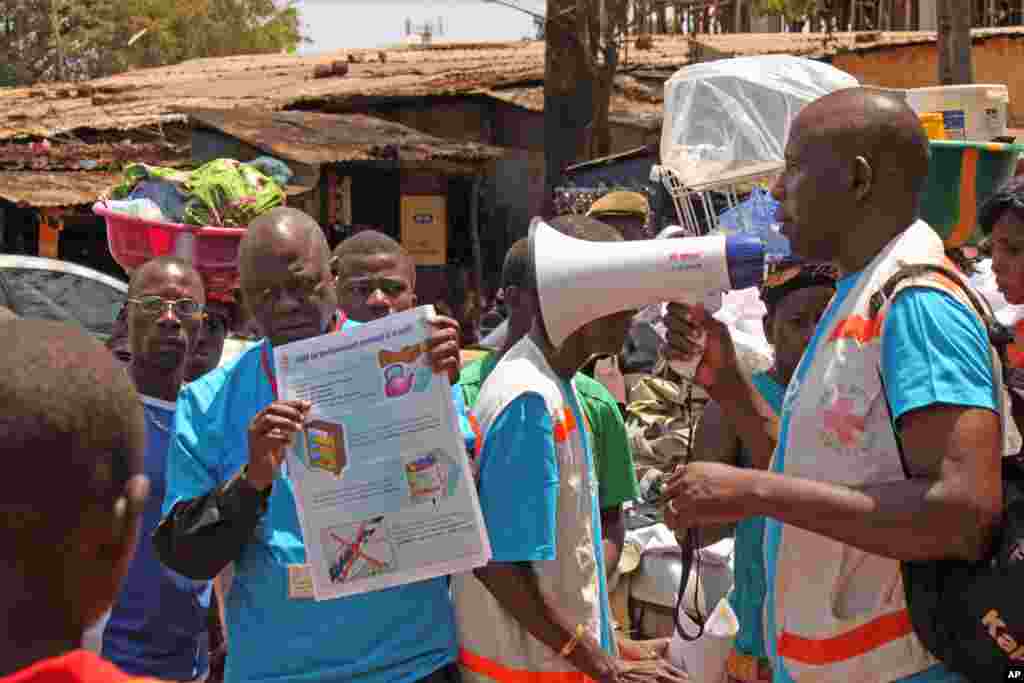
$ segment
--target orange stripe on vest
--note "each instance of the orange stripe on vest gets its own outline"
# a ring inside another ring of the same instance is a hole
[[[581,672],[576,671],[562,672],[537,672],[511,669],[489,659],[479,656],[461,647],[459,659],[460,663],[467,669],[479,675],[487,677],[498,683],[594,683],[591,679]]]
[[[821,666],[855,658],[911,634],[912,626],[908,611],[904,610],[882,616],[841,635],[821,640],[806,638],[786,632],[782,632],[777,645],[777,649],[780,656],[808,665]]]
[[[554,437],[556,442],[559,443],[567,441],[570,434],[577,429],[577,423],[574,415],[571,409],[567,407],[563,409],[563,414],[554,426]]]
[[[478,458],[482,451],[483,435],[476,417],[471,412],[467,415],[469,424],[474,434],[474,451],[473,455]]]
[[[861,343],[866,343],[880,336],[884,320],[884,316],[868,319],[858,315],[853,315],[839,322],[827,341],[831,342],[843,338],[855,339]],[[959,287],[946,276],[935,272],[926,274],[922,277],[930,280],[952,294],[959,291]],[[962,271],[946,256],[943,261],[946,268],[958,273]]]
[[[843,338],[855,339],[861,343],[866,343],[880,336],[884,317],[868,319],[858,315],[853,315],[839,322],[827,341],[831,342]]]

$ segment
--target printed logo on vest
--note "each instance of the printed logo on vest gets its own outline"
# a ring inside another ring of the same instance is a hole
[[[868,408],[868,396],[862,388],[852,385],[838,384],[822,398],[818,413],[822,443],[829,449],[853,454],[862,448],[862,440],[866,426],[866,415]]]

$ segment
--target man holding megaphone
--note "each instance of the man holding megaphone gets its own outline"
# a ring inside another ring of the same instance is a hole
[[[726,329],[701,310],[671,304],[667,321],[670,358],[700,361],[696,377],[729,415],[754,460],[772,461],[771,472],[703,462],[681,466],[667,488],[667,522],[679,533],[688,527],[732,523],[752,517],[768,517],[765,535],[767,594],[765,634],[775,683],[803,680],[918,683],[964,681],[935,660],[915,635],[902,586],[900,561],[982,560],[1001,511],[1000,465],[1006,422],[1001,418],[1002,386],[984,326],[958,286],[947,278],[926,276],[906,281],[883,299],[875,296],[903,264],[945,264],[940,236],[917,218],[918,201],[928,170],[928,141],[915,114],[902,102],[879,91],[857,88],[831,93],[804,108],[793,123],[786,149],[786,166],[772,193],[781,204],[779,219],[797,257],[838,263],[841,275],[836,292],[790,382],[779,420],[738,369],[735,351]]]
[[[483,384],[473,410],[483,437],[476,468],[479,497],[494,555],[488,566],[452,579],[461,648],[460,663],[464,678],[471,683],[553,677],[563,680],[682,682],[687,677],[661,658],[629,662],[618,655],[611,623],[601,538],[601,520],[591,442],[594,438],[571,378],[594,355],[615,353],[621,348],[634,311],[621,310],[577,327],[555,345],[545,315],[535,316],[531,331],[506,352]],[[615,229],[588,217],[554,218],[549,230],[597,243],[622,242]],[[531,273],[521,295],[537,296]]]

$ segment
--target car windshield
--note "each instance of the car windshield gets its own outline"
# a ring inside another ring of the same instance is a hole
[[[120,291],[104,282],[64,271],[27,268],[0,269],[0,279],[9,307],[25,318],[44,319],[78,323],[93,334],[104,340],[112,334],[114,322],[126,296]]]

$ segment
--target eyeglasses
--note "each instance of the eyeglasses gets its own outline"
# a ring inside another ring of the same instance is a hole
[[[388,298],[393,298],[403,295],[410,287],[405,281],[391,278],[359,278],[347,280],[342,287],[353,295],[364,299],[379,290]]]
[[[254,297],[254,305],[262,309],[276,307],[281,301],[286,292],[293,300],[304,302],[322,298],[327,288],[327,284],[322,281],[317,281],[306,278],[294,280],[286,286],[277,286],[266,288]]]
[[[127,300],[138,307],[141,313],[154,318],[161,315],[169,309],[180,319],[199,319],[203,314],[204,306],[192,299],[186,298],[172,300],[157,296],[146,296]]]
[[[204,317],[204,330],[211,335],[219,336],[227,334],[228,324],[227,320],[223,315],[207,313]]]

